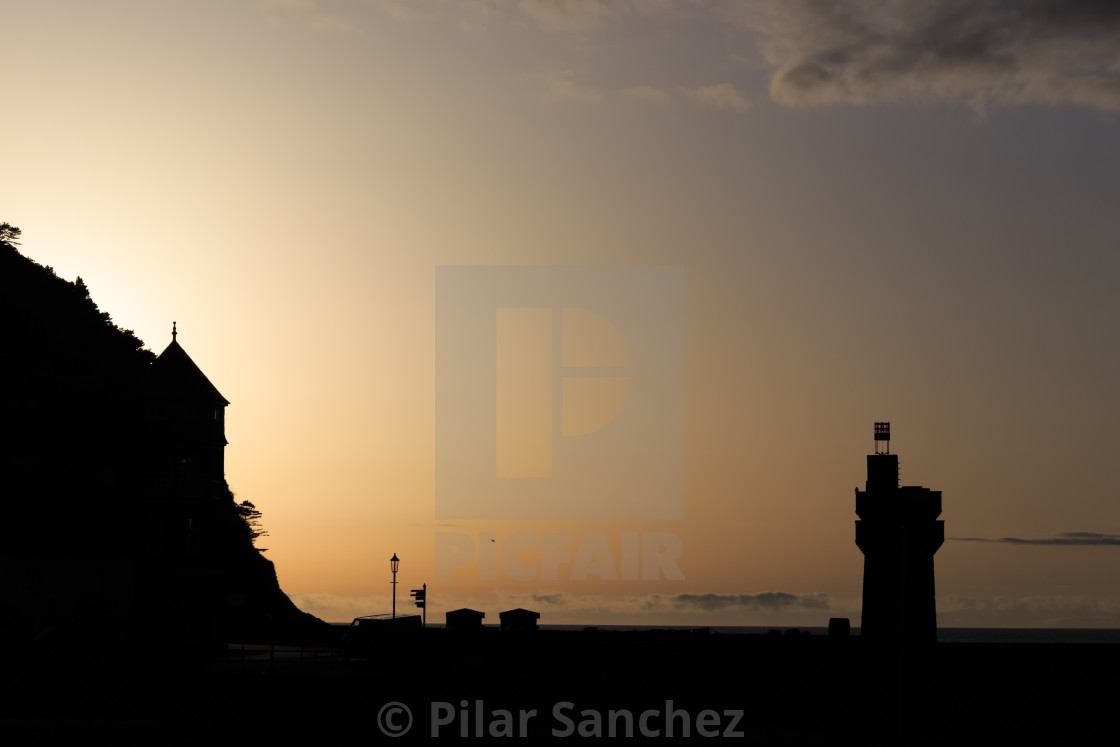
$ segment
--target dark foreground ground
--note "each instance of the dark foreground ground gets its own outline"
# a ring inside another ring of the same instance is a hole
[[[839,736],[863,737],[878,743],[935,743],[960,734],[1035,739],[1066,736],[1120,737],[1120,646],[1109,644],[939,644],[929,652],[902,657],[863,649],[858,637],[723,635],[694,632],[589,632],[543,631],[519,635],[487,630],[475,635],[431,629],[378,641],[366,659],[344,662],[330,643],[308,646],[231,645],[229,649],[184,651],[166,643],[94,649],[9,652],[3,671],[2,727],[6,744],[304,744],[399,743],[425,739],[527,737],[534,741],[616,735],[665,740],[685,736],[757,743],[793,742],[826,743]]]

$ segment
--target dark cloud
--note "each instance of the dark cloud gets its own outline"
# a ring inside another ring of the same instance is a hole
[[[681,593],[670,598],[671,603],[678,608],[693,608],[705,611],[716,611],[734,607],[768,610],[779,610],[794,607],[809,609],[828,609],[827,596],[820,593],[798,595],[780,592],[765,592],[758,594],[695,594]]]
[[[1120,546],[1120,535],[1105,534],[1090,532],[1068,532],[1057,534],[1047,538],[1028,539],[1011,537],[995,538],[979,538],[963,537],[950,539],[956,541],[999,543],[1023,545],[1056,546]]]
[[[728,4],[725,15],[759,32],[766,61],[777,68],[770,85],[773,99],[789,105],[832,103],[872,103],[903,99],[951,100],[968,102],[980,111],[989,106],[1073,104],[1120,111],[1120,3],[1115,0],[788,0],[767,4]]]
[[[555,593],[535,593],[530,595],[530,598],[534,601],[551,605],[561,605],[566,604],[562,594],[558,592]]]

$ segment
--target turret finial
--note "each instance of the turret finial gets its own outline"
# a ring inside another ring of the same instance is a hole
[[[172,336],[173,342],[176,340],[177,332],[176,323],[174,320],[173,322]]]

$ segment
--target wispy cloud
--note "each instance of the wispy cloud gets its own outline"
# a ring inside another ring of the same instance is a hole
[[[718,109],[728,109],[738,112],[746,111],[751,105],[740,91],[733,85],[729,83],[720,83],[722,84],[707,85],[692,89],[685,89],[686,94],[702,104]]]
[[[618,598],[587,595],[573,595],[560,592],[509,595],[510,602],[536,602],[552,606],[587,610],[592,609],[612,613],[637,611],[648,612],[659,610],[698,613],[710,613],[728,610],[747,610],[769,612],[796,609],[821,610],[829,608],[828,596],[822,593],[796,594],[781,592],[764,592],[756,594],[683,593],[672,595],[653,594]]]
[[[265,8],[273,9],[278,8],[311,10],[316,7],[315,0],[257,0],[258,5]]]
[[[1023,545],[1048,546],[1120,546],[1120,535],[1089,532],[1066,532],[1057,534],[1044,538],[1019,538],[1013,537],[991,538],[955,537],[949,539],[955,541],[997,543]]]
[[[268,20],[274,24],[293,24],[305,26],[318,31],[360,34],[361,30],[355,23],[342,15],[322,9],[316,0],[257,0],[257,5],[268,13]]]
[[[315,13],[310,15],[307,21],[311,28],[322,31],[329,31],[360,34],[362,30],[354,23],[338,15],[327,13]]]
[[[406,22],[442,20],[449,15],[449,9],[442,3],[428,1],[424,2],[417,0],[373,0],[373,4],[380,10],[395,20]]]
[[[568,76],[557,76],[550,81],[547,99],[551,101],[578,101],[596,103],[603,101],[606,97],[606,93],[598,88],[578,84]]]
[[[517,7],[525,14],[544,25],[562,30],[591,30],[600,28],[603,24],[618,15],[612,5],[601,0],[521,0]]]
[[[658,89],[648,85],[640,85],[615,91],[618,95],[631,100],[656,104],[666,104],[669,100],[669,95]]]
[[[301,592],[287,595],[298,608],[328,622],[348,622],[356,617],[384,612],[390,609],[392,602],[391,597],[386,595],[344,596],[321,592]]]
[[[782,610],[790,608],[819,609],[828,609],[828,597],[824,593],[802,594],[792,594],[781,592],[764,592],[757,594],[717,594],[713,593],[699,594],[681,593],[669,598],[670,603],[679,608],[687,608],[708,612],[737,608],[756,610]]]
[[[1104,598],[1051,595],[969,597],[947,595],[937,601],[938,623],[946,626],[1055,627],[1114,627],[1120,623],[1120,600],[1113,597]]]
[[[577,83],[571,74],[564,74],[553,77],[549,83],[549,93],[546,98],[551,101],[578,101],[590,103],[598,103],[610,99],[620,98],[642,103],[649,103],[662,105],[670,101],[667,93],[648,85],[641,85],[619,89],[602,89]]]
[[[770,91],[774,100],[789,105],[841,103],[867,104],[903,99],[918,99],[968,102],[981,113],[989,106],[1073,104],[1120,111],[1120,3],[1108,0],[935,0],[922,3],[903,0],[794,0],[771,2],[723,4],[722,15],[758,33],[766,61],[775,68]]]

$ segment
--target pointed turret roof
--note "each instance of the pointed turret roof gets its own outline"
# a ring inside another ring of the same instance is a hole
[[[230,404],[213,385],[178,343],[176,326],[173,321],[172,341],[152,364],[152,380],[156,390],[165,395],[221,401],[224,406]]]

